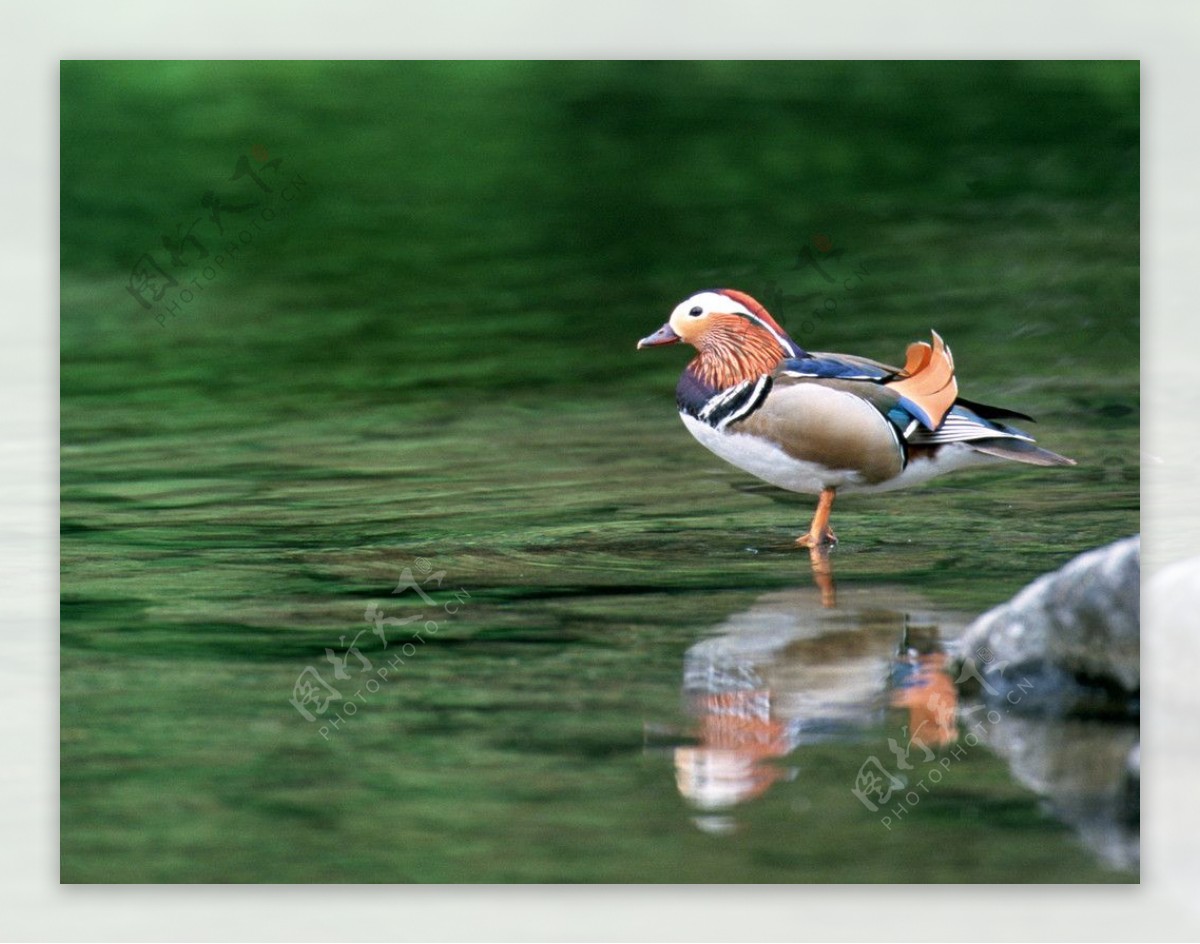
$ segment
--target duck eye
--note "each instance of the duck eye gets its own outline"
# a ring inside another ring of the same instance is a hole
[[[703,312],[702,306],[694,306],[689,312],[690,317],[696,317],[700,316]]]

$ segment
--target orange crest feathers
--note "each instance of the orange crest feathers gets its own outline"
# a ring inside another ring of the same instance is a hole
[[[789,335],[773,318],[764,306],[751,296],[738,290],[724,288],[717,291],[742,305],[778,334],[780,338],[790,340]]]

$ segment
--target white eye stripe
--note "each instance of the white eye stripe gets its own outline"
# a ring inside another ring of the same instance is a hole
[[[753,317],[752,313],[741,304],[728,297],[712,291],[703,291],[689,297],[678,304],[672,313],[684,317],[689,316],[692,309],[698,307],[702,309],[702,313],[717,311],[740,314]]]

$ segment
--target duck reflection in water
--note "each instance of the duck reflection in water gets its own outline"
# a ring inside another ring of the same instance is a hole
[[[924,600],[898,588],[853,588],[845,594],[841,609],[831,609],[823,587],[809,588],[764,594],[750,609],[727,620],[685,654],[684,690],[687,712],[695,719],[694,742],[673,748],[677,788],[693,806],[710,813],[726,810],[765,793],[772,785],[797,773],[781,761],[802,744],[844,738],[882,722],[889,706],[908,709],[911,742],[932,751],[955,741],[957,697],[952,680],[941,670],[945,660],[939,641],[943,632],[960,630],[962,622],[941,614],[936,622]]]
[[[907,589],[847,586],[836,609],[819,583],[814,587],[763,594],[750,608],[727,619],[685,653],[683,693],[692,724],[685,730],[658,730],[657,743],[670,745],[678,791],[700,813],[693,822],[704,831],[723,833],[737,828],[731,811],[801,772],[785,760],[805,744],[893,735],[873,748],[892,770],[917,770],[956,744],[963,729],[977,730],[982,744],[1008,764],[1013,779],[1044,798],[1052,815],[1075,828],[1086,846],[1117,868],[1136,868],[1138,857],[1136,783],[1131,787],[1128,759],[1137,742],[1137,724],[1118,724],[1039,713],[1023,715],[1002,704],[1004,723],[973,727],[968,719],[992,705],[976,700],[961,707],[955,681],[947,672],[948,652],[969,620],[963,614],[933,610],[928,602]],[[903,711],[899,720],[888,712]]]
[[[829,547],[822,546],[809,548],[809,554],[814,584],[820,593],[821,605],[827,608],[832,608],[836,606],[836,585],[834,579]]]

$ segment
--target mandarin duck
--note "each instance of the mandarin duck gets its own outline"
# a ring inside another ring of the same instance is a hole
[[[687,429],[703,445],[729,463],[779,488],[820,496],[811,526],[795,543],[815,550],[837,542],[829,521],[835,494],[880,492],[910,486],[951,471],[1006,459],[1038,466],[1073,466],[1075,461],[1034,445],[1034,439],[1001,419],[1033,419],[1021,413],[959,398],[951,351],[935,331],[931,343],[911,343],[903,369],[854,355],[808,352],[801,348],[754,298],[734,289],[699,291],[678,304],[663,327],[637,343],[639,348],[686,342],[699,351],[684,370],[675,392],[679,413]]]

